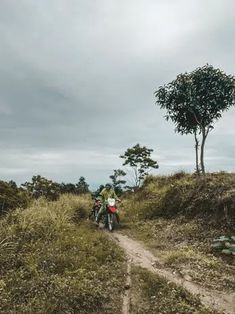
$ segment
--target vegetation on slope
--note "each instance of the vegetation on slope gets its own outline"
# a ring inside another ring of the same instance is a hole
[[[206,177],[199,177],[181,172],[171,176],[149,176],[145,181],[142,188],[136,193],[128,194],[127,201],[124,205],[126,209],[127,216],[131,216],[134,220],[145,219],[153,219],[158,217],[173,218],[182,215],[188,218],[198,217],[205,218],[207,223],[227,226],[228,228],[234,226],[235,212],[235,173],[222,173],[207,174]]]
[[[121,291],[123,284],[123,270],[124,264],[122,251],[113,243],[109,241],[104,233],[94,232],[94,227],[83,219],[90,207],[90,197],[84,197],[63,195],[57,202],[48,202],[42,199],[35,201],[31,206],[24,210],[18,209],[10,213],[0,221],[0,273],[1,277],[0,284],[0,313],[7,313],[96,313],[114,313],[113,309],[115,306],[115,313],[120,313]]]
[[[222,235],[232,236],[234,232],[235,198],[235,175],[222,173],[216,174],[209,174],[205,179],[199,180],[190,174],[179,173],[169,177],[149,177],[145,182],[143,186],[138,192],[128,194],[122,204],[125,214],[124,219],[128,224],[129,228],[123,229],[123,231],[145,242],[148,247],[162,260],[162,266],[171,268],[184,279],[196,282],[209,288],[220,290],[225,290],[230,293],[235,290],[235,281],[234,256],[226,256],[212,250],[213,239],[217,238]]]

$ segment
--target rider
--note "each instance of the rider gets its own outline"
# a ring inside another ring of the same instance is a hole
[[[100,196],[102,203],[101,207],[98,213],[96,220],[97,225],[98,225],[102,214],[104,214],[106,211],[106,207],[108,198],[114,198],[116,200],[120,201],[110,183],[108,183],[104,186],[106,187],[100,192]],[[117,220],[118,224],[119,222],[119,218],[118,214],[116,214]]]
[[[93,217],[95,213],[96,210],[99,210],[100,206],[98,202],[100,198],[99,196],[101,191],[104,189],[104,185],[100,185],[98,189],[92,194],[92,198],[94,201],[91,211],[89,215],[89,218]]]

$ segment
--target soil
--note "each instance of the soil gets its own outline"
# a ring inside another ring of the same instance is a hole
[[[203,287],[196,283],[192,282],[190,276],[180,276],[172,270],[167,269],[161,259],[157,257],[150,251],[145,248],[144,244],[118,232],[114,232],[116,233],[110,234],[111,238],[116,241],[119,245],[126,253],[128,259],[127,270],[127,280],[125,290],[123,306],[123,314],[130,314],[130,293],[129,288],[131,284],[130,270],[131,264],[141,267],[159,275],[163,277],[170,282],[182,287],[192,294],[199,297],[203,305],[212,309],[226,313],[231,314],[235,314],[235,293],[225,293],[221,291],[217,291]]]

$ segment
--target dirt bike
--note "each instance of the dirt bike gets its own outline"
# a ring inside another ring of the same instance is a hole
[[[108,198],[106,208],[106,215],[104,215],[105,217],[105,225],[108,229],[111,233],[112,232],[115,226],[116,222],[119,223],[118,209],[116,204],[116,200],[112,198]]]
[[[101,204],[101,200],[97,198],[95,198],[94,204],[91,211],[89,215],[89,219],[97,220],[96,219],[97,216],[102,203]]]

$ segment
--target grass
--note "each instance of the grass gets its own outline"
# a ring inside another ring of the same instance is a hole
[[[162,314],[168,314],[172,313],[183,314],[187,313],[188,314],[192,313],[196,314],[216,314],[217,312],[208,309],[202,306],[198,298],[194,297],[182,288],[178,287],[174,284],[168,282],[164,279],[155,274],[149,272],[138,267],[134,267],[132,271],[132,293],[135,297],[132,298],[131,311],[132,314],[145,314],[143,313],[153,314],[157,313]]]
[[[20,313],[97,313],[97,309],[102,313],[121,313],[121,296],[123,284],[124,260],[122,251],[113,243],[107,237],[104,232],[97,232],[94,226],[85,219],[91,205],[90,197],[82,197],[65,195],[55,202],[48,202],[42,199],[34,202],[32,206],[24,210],[20,209],[10,213],[0,222],[0,273],[1,277],[0,284],[0,313]]]
[[[225,290],[230,292],[235,289],[235,277],[234,258],[215,254],[211,251],[210,244],[210,240],[216,235],[216,230],[210,229],[206,230],[204,224],[200,225],[200,221],[192,220],[182,224],[181,218],[172,220],[161,218],[157,218],[159,219],[130,223],[126,228],[121,231],[136,239],[143,242],[157,257],[161,259],[163,265],[183,276],[187,275],[191,277],[193,281],[212,289],[219,290]]]
[[[145,181],[142,188],[135,193],[128,194],[123,203],[125,210],[126,218],[135,221],[142,219],[154,219],[160,217],[171,218],[179,215],[183,215],[188,218],[200,217],[208,220],[209,225],[222,225],[227,227],[228,232],[234,230],[235,214],[235,173],[218,173],[208,174],[204,177],[199,177],[184,173],[178,173],[171,176],[149,176]]]

